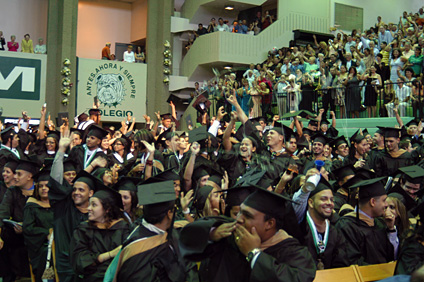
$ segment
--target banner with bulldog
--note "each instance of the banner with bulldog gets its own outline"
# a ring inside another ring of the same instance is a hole
[[[147,65],[139,63],[130,63],[113,61],[78,58],[77,108],[78,115],[89,110],[94,104],[98,104],[102,115],[100,120],[108,122],[120,122],[126,118],[128,113],[133,117],[135,117],[137,122],[142,122],[144,113],[146,115],[146,95],[147,73]]]

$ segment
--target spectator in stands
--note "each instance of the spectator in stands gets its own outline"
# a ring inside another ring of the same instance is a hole
[[[17,51],[19,48],[19,43],[14,40],[16,40],[16,36],[15,35],[11,35],[11,42],[10,40],[7,44],[8,48],[8,51],[17,52]]]
[[[291,66],[292,66],[290,62],[290,59],[289,58],[285,58],[284,57],[283,64],[280,69],[282,75],[283,74],[287,74],[287,70],[290,70]]]
[[[400,116],[405,116],[406,107],[408,106],[408,101],[410,100],[411,92],[411,88],[405,85],[404,86],[405,78],[401,77],[397,79],[397,89],[395,89],[395,95],[396,93],[395,99],[391,102],[386,104],[386,106],[388,113],[389,117],[394,116],[393,111],[394,107],[399,108],[399,112]]]
[[[393,40],[392,34],[388,31],[385,29],[384,25],[382,25],[379,27],[378,42],[378,48],[381,50],[383,50],[382,46],[381,48],[381,43],[383,42],[389,43]]]
[[[216,19],[214,18],[212,18],[208,26],[207,31],[209,33],[211,33],[215,31],[215,27],[217,26],[216,21]]]
[[[135,61],[135,55],[133,51],[133,47],[134,46],[130,45],[127,47],[127,51],[124,52],[124,60],[125,62],[134,63]]]
[[[218,21],[218,25],[216,25],[214,30],[217,31],[221,31],[230,32],[230,30],[227,24],[225,24],[222,18],[219,18]]]
[[[351,47],[355,47],[356,46],[356,42],[354,41],[352,36],[350,35],[348,35],[347,38],[347,42],[345,44],[345,52],[348,53],[346,52],[351,52]]]
[[[346,111],[347,113],[351,113],[351,117],[354,118],[359,118],[359,113],[361,106],[361,98],[360,89],[359,85],[360,81],[357,76],[357,71],[355,67],[351,67],[349,70],[349,74],[347,80],[345,80],[344,85],[347,87],[346,92],[346,99],[345,103],[346,107]]]
[[[6,45],[6,43],[5,39],[3,35],[3,31],[0,31],[0,51],[4,51],[5,50],[4,45]]]
[[[112,60],[111,56],[111,52],[110,49],[111,43],[109,42],[107,42],[105,46],[104,48],[103,46],[102,53],[102,60]]]
[[[390,80],[393,81],[397,81],[398,77],[398,70],[402,72],[402,67],[403,69],[404,64],[400,56],[400,50],[398,49],[393,49],[392,52],[392,57],[390,63]]]
[[[271,16],[269,12],[269,10],[267,10],[266,12],[265,10],[265,15],[262,20],[262,30],[266,29],[267,27],[273,23],[272,17]]]
[[[241,24],[242,34],[247,34],[248,32],[248,27],[247,22],[244,18],[244,20],[242,20]]]
[[[200,36],[208,33],[208,30],[205,28],[204,28],[202,23],[199,23],[198,26],[198,30],[196,31],[194,31],[194,33],[196,37],[196,38]]]
[[[135,54],[135,58],[137,63],[144,63],[145,61],[145,55],[143,51],[142,53],[142,49],[141,46],[137,46],[137,50]]]
[[[408,65],[410,65],[413,71],[415,76],[419,76],[422,72],[423,60],[424,58],[422,54],[421,53],[422,51],[420,47],[417,47],[416,46],[414,55],[410,56],[408,60]]]
[[[40,44],[37,44],[34,50],[34,53],[37,54],[46,54],[47,51],[46,46],[44,43],[44,42],[43,38],[39,38],[38,43]]]
[[[403,50],[402,54],[403,58],[404,56],[408,61],[410,57],[415,54],[411,47],[411,43],[409,41],[405,41]]]
[[[25,34],[21,44],[21,52],[28,53],[34,53],[33,44],[32,38],[31,40],[29,34]]]
[[[239,22],[238,20],[234,20],[232,26],[229,27],[231,32],[234,33],[239,33],[239,28],[240,28],[238,24]]]

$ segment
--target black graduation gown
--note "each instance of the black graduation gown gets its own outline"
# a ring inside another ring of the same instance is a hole
[[[126,251],[131,249],[137,253],[124,261],[120,267],[116,275],[118,281],[126,282],[131,281],[187,281],[187,271],[178,247],[178,234],[174,229],[171,238],[166,238],[167,234],[161,235],[151,231],[142,225],[138,225],[137,229],[134,230],[131,236],[125,243],[123,247]],[[148,240],[143,249],[136,242],[144,243],[138,239]],[[162,242],[155,244],[154,242],[162,236]]]
[[[85,150],[82,144],[77,146],[73,147],[69,154],[68,158],[72,160],[76,163],[76,167],[77,173],[82,170],[84,169],[84,158]],[[101,156],[105,158],[106,159],[107,158],[103,151],[97,151],[94,156],[91,160],[92,161],[98,157]]]
[[[122,175],[124,176],[128,174],[128,165],[134,158],[134,157],[127,159],[126,155],[123,159],[123,162],[117,159],[113,152],[112,152],[107,155],[107,157],[108,167],[111,168],[116,164],[121,165],[121,169],[118,172],[120,176]]]
[[[54,158],[56,154],[56,152],[53,154],[48,154],[46,148],[45,141],[46,143],[46,138],[42,139],[40,139],[36,141],[34,148],[34,152],[38,163],[40,165],[44,164],[45,159],[48,158]]]
[[[88,220],[88,214],[80,212],[76,207],[72,199],[72,191],[73,187],[64,180],[62,185],[50,177],[48,186],[50,187],[49,194],[50,203],[52,207],[54,215],[54,220],[53,224],[54,232],[55,249],[56,259],[56,268],[61,282],[66,281],[73,281],[75,275],[70,264],[69,256],[70,252],[69,245],[74,231],[82,221]]]
[[[350,264],[364,265],[386,263],[394,260],[394,249],[387,236],[386,225],[381,219],[374,219],[374,226],[370,226],[371,222],[368,223],[363,220],[371,221],[361,214],[359,221],[356,217],[356,212],[351,212],[342,217],[340,217],[336,224],[336,228],[340,230],[344,236],[347,244],[346,248],[347,256]]]
[[[341,166],[351,165],[349,164],[353,165],[358,161],[360,160],[353,156],[351,156],[349,155],[343,159],[343,165]],[[372,167],[370,166],[369,157],[366,157],[365,160],[365,164],[362,168],[366,169],[367,170],[371,170]]]
[[[406,239],[403,243],[400,249],[399,256],[395,270],[395,275],[401,274],[405,274],[410,275],[410,274],[424,265],[424,247],[422,243],[418,241],[417,236],[413,236]]]
[[[76,281],[92,282],[96,281],[101,282],[108,267],[112,260],[111,259],[107,260],[100,264],[97,259],[100,254],[111,251],[122,244],[129,234],[130,231],[128,223],[121,219],[117,222],[107,229],[101,229],[92,225],[88,222],[82,222],[74,232],[70,245],[70,251],[71,249],[70,258],[72,266],[75,272],[80,277]]]
[[[2,181],[0,181],[0,204],[1,202],[2,201],[7,190],[7,188],[6,184]]]
[[[49,233],[49,229],[53,227],[53,212],[50,206],[40,202],[34,198],[30,196],[24,209],[23,232],[25,243],[27,247],[33,274],[34,274],[36,282],[42,282],[42,276],[45,269],[47,259],[48,243],[47,237]]]
[[[345,250],[346,243],[344,238],[339,230],[337,230],[330,222],[328,242],[325,250],[323,254],[318,255],[314,242],[312,232],[306,220],[306,215],[304,219],[300,224],[301,229],[305,235],[303,244],[307,247],[313,258],[316,264],[318,264],[318,258],[323,262],[325,269],[343,267],[350,266],[346,256],[346,248]]]
[[[30,277],[29,269],[29,265],[27,248],[25,247],[23,234],[16,234],[12,225],[3,223],[3,219],[10,219],[17,222],[23,222],[24,216],[24,207],[28,198],[29,197],[23,195],[21,189],[15,186],[11,186],[6,192],[2,202],[0,205],[0,226],[2,229],[2,234],[1,236],[4,242],[4,246],[1,251],[3,256],[8,259],[7,263],[10,263],[11,270],[16,276]]]
[[[348,203],[348,196],[345,194],[340,193],[342,192],[336,191],[338,192],[334,193],[334,210],[338,213],[343,205]]]
[[[390,176],[394,174],[399,168],[414,165],[413,159],[410,153],[402,149],[400,149],[398,153],[400,155],[396,157],[393,157],[385,150],[376,156],[375,160],[374,169],[377,177],[386,176]]]
[[[1,148],[0,146],[0,170],[2,173],[5,164],[6,164],[9,158],[18,161],[21,159],[28,159],[20,148],[16,148],[18,152],[19,156],[19,158],[13,153],[9,150],[5,148]],[[0,179],[4,179],[3,178],[0,173]]]
[[[234,282],[241,281],[245,282],[248,281],[303,281],[301,282],[313,281],[316,270],[315,264],[309,252],[306,247],[300,245],[297,239],[291,238],[286,239],[266,249],[258,256],[253,268],[235,244],[233,235],[218,242],[210,243],[209,238],[210,231],[212,227],[217,227],[223,223],[230,222],[230,220],[222,217],[213,217],[209,218],[203,218],[187,225],[183,228],[180,234],[180,248],[183,255],[187,260],[198,261],[209,258],[209,262],[207,266],[206,272],[201,274],[208,282],[217,281],[215,282],[228,281]]]

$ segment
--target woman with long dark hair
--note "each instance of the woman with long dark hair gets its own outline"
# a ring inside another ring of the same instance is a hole
[[[82,222],[78,228],[74,231],[74,235],[71,241],[70,250],[74,250],[70,254],[71,265],[80,278],[79,281],[89,282],[94,281],[102,282],[105,273],[111,261],[118,253],[121,248],[124,241],[128,236],[130,231],[128,223],[123,219],[121,195],[117,192],[106,187],[99,187],[99,183],[96,188],[100,188],[90,199],[90,203],[88,207],[88,221]]]
[[[357,71],[355,67],[351,67],[349,70],[349,74],[347,80],[345,80],[344,85],[347,86],[345,99],[346,111],[347,113],[351,113],[351,117],[354,118],[359,118],[359,113],[361,106],[361,97],[359,84],[360,82],[357,76]]]

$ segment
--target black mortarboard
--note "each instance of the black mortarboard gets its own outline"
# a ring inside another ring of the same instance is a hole
[[[262,188],[257,187],[257,190],[248,196],[243,203],[245,205],[256,210],[265,214],[273,217],[282,220],[287,212],[286,207],[286,202],[293,202],[291,199],[283,195],[272,192]]]
[[[377,128],[376,133],[383,135],[384,133],[383,127],[378,127],[378,130]]]
[[[308,134],[310,137],[313,133],[313,131],[307,128],[303,128],[302,130],[303,134]]]
[[[209,107],[211,106],[211,102],[203,95],[202,94],[197,97],[192,106],[198,111],[202,113],[206,112]]]
[[[309,143],[304,135],[303,135],[298,139],[297,143],[297,147],[300,152],[303,148],[308,148],[308,150],[310,145]]]
[[[93,136],[101,140],[108,135],[109,132],[101,127],[95,124],[93,124],[88,128],[88,132],[87,136]]]
[[[376,175],[373,171],[363,168],[358,168],[360,169],[356,169],[356,176],[360,176],[361,177],[365,180],[366,179],[371,179],[376,177]]]
[[[99,111],[101,110],[97,108],[96,108],[89,109],[89,115],[99,115],[101,111]]]
[[[400,128],[388,127],[380,127],[376,126],[381,129],[382,129],[384,133],[384,137],[387,138],[393,137],[396,138],[400,138],[401,134],[400,136],[401,129]]]
[[[368,135],[370,135],[370,134],[367,129],[366,127],[362,132],[362,133],[364,137]]]
[[[49,181],[50,177],[51,168],[51,164],[48,164],[48,165],[44,167],[35,174],[33,178],[34,178],[35,182],[45,181]]]
[[[125,177],[120,177],[118,181],[114,186],[114,189],[118,191],[122,190],[125,191],[130,191],[137,192],[137,184],[142,180],[139,178],[131,177],[127,177],[123,176]]]
[[[318,120],[314,119],[310,119],[308,125],[314,126],[318,126]]]
[[[365,140],[365,136],[360,133],[360,130],[357,130],[350,138],[350,142],[351,144],[356,143],[356,144],[360,143],[364,138]]]
[[[320,124],[323,125],[321,124],[325,124],[329,125],[331,123],[325,118],[322,119]]]
[[[93,195],[92,197],[94,197],[98,198],[102,200],[112,200],[113,204],[121,209],[123,209],[122,197],[120,193],[117,191],[113,189],[103,185],[98,185],[96,191]]]
[[[33,161],[25,160],[19,160],[19,163],[17,167],[16,166],[16,170],[23,170],[29,172],[34,176],[38,173],[40,168],[39,164]]]
[[[204,176],[209,175],[209,167],[205,166],[207,165],[202,164],[194,169],[192,178],[195,180],[197,180]]]
[[[172,119],[172,115],[169,113],[164,113],[166,114],[162,114],[160,115],[161,119],[164,119],[162,120],[167,119]]]
[[[15,134],[16,136],[16,133],[13,126],[11,127],[9,127],[0,132],[0,135],[3,143],[6,144],[8,139],[14,136]]]
[[[82,182],[88,185],[90,190],[94,190],[95,191],[97,190],[97,186],[101,185],[105,186],[101,183],[99,179],[89,173],[84,170],[81,170],[77,175],[73,181],[73,183],[80,182]]]
[[[342,145],[343,144],[349,145],[348,144],[348,143],[345,137],[343,136],[341,136],[331,141],[329,144],[334,150],[337,150],[338,146]]]
[[[176,135],[174,131],[172,131],[172,128],[173,127],[169,128],[160,134],[157,139],[157,142],[162,144],[163,147],[166,147],[165,141],[167,141],[171,140],[172,137]]]
[[[305,118],[315,118],[317,115],[307,110],[301,110],[299,114],[301,116]]]
[[[6,159],[6,163],[5,163],[4,167],[10,168],[14,174],[19,163],[19,161],[11,157],[7,157]]]
[[[292,138],[296,138],[297,141],[297,135],[290,127],[283,125],[282,126],[285,139],[285,142],[287,142]]]
[[[259,117],[248,119],[253,123],[255,124],[253,125],[259,124],[259,123],[262,119],[265,123],[266,125],[267,121],[266,118],[262,116],[260,117]]]
[[[176,199],[173,181],[169,180],[170,181],[165,181],[146,184],[142,184],[137,186],[137,195],[139,200],[139,204],[143,206],[143,211],[146,216],[157,216],[162,214],[171,208],[174,204]]]
[[[323,134],[321,132],[317,132],[316,134],[312,136],[312,139],[313,143],[318,142],[323,143],[321,144],[326,145],[328,142],[328,138]]]
[[[418,126],[420,121],[417,119],[413,119],[411,120],[407,123],[405,124],[407,128],[408,127],[413,125]]]
[[[82,139],[84,135],[84,130],[79,129],[75,128],[71,128],[70,131],[71,133],[78,134]]]
[[[289,112],[285,114],[282,117],[281,115],[281,119],[289,118],[293,117],[297,117],[297,116],[301,115],[302,111],[298,111],[294,112]]]
[[[273,130],[277,132],[278,134],[283,135],[284,135],[283,126],[283,124],[279,122],[274,122],[274,127],[271,129],[269,130]]]
[[[359,188],[359,199],[366,199],[379,196],[386,195],[386,191],[383,183],[381,181],[387,177],[379,177],[377,178],[369,179],[361,181],[352,186],[348,187],[351,188]]]
[[[251,169],[249,170],[243,175],[238,178],[236,184],[238,186],[250,186],[254,185],[261,186],[263,185],[259,185],[260,181],[263,180],[263,177],[267,171],[265,170],[261,170],[257,168],[255,169]]]
[[[325,178],[321,176],[320,180],[318,184],[314,190],[310,192],[308,199],[319,193],[322,191],[327,190],[332,190],[332,186]]]
[[[208,138],[207,126],[202,126],[198,128],[196,128],[194,129],[189,132],[189,143],[198,142],[202,141]]]
[[[210,193],[212,192],[213,188],[213,187],[209,185],[205,185],[197,189],[193,198],[193,205],[197,210],[198,211],[202,212],[206,202],[206,201]]]
[[[348,164],[348,165],[343,166],[336,169],[332,171],[333,176],[335,176],[332,178],[339,180],[337,181],[342,181],[345,177],[351,175],[355,175],[355,169],[353,165],[352,164]]]
[[[49,131],[48,135],[46,136],[49,137],[54,138],[57,142],[58,143],[60,139],[60,132],[56,130],[52,130],[54,131]]]
[[[422,184],[424,179],[424,169],[417,165],[412,165],[414,166],[411,166],[399,168],[399,171],[404,174],[403,175],[404,179],[409,182],[415,184]]]
[[[399,185],[394,185],[388,192],[388,196],[397,198],[398,199],[404,204],[407,210],[408,211],[415,207],[417,204],[417,202]]]
[[[64,172],[72,171],[76,171],[76,164],[72,159],[68,158],[63,162],[63,168]]]
[[[171,101],[174,105],[181,100],[180,98],[173,94],[170,94],[170,95],[167,100],[167,103],[171,103]]]
[[[143,185],[146,184],[158,182],[160,182],[172,180],[172,181],[176,180],[180,180],[180,176],[172,169],[168,169],[153,176],[142,182]]]
[[[252,193],[257,189],[256,186],[237,186],[231,188],[227,190],[226,203],[227,207],[240,206],[248,196]]]

